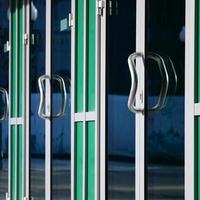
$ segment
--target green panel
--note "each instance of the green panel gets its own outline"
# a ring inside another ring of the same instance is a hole
[[[96,0],[87,0],[87,49],[86,47],[87,51],[87,111],[94,111],[95,109],[95,61],[96,55],[95,57],[96,51],[95,47],[96,29]]]
[[[24,175],[23,170],[24,172],[23,167],[23,150],[24,152],[23,144],[24,140],[23,139],[23,128],[20,124],[17,129],[18,129],[18,160],[17,158],[18,162],[17,164],[18,166],[18,198],[16,199],[23,199],[23,177]]]
[[[76,73],[75,90],[76,88],[75,97],[75,112],[82,112],[83,110],[83,89],[84,85],[83,82],[83,78],[84,72],[83,74],[84,64],[84,1],[82,0],[76,0],[76,14],[77,12],[76,21],[76,47],[75,45],[76,53],[76,60],[75,65]]]
[[[18,50],[19,54],[17,55],[19,56],[18,63],[18,80],[19,84],[18,89],[18,117],[22,117],[23,107],[23,42],[24,44],[23,39],[23,0],[19,0],[19,15],[18,19],[19,29],[18,42],[19,40]]]
[[[16,32],[17,28],[17,8],[16,1],[12,1],[11,14],[11,102],[11,115],[12,117],[16,117],[17,115],[17,107],[16,103],[17,97],[16,82],[17,64],[17,36]]]
[[[17,136],[16,138],[17,132],[17,128],[15,126],[11,126],[11,200],[17,199],[16,197],[17,195],[16,186],[15,182],[16,184],[16,171],[17,167],[16,169],[17,164],[16,153],[16,144]]]
[[[78,200],[82,200],[83,198],[83,190],[82,192],[83,184],[83,123],[81,122],[79,122],[75,124],[75,149],[76,161],[75,165],[76,170],[75,187],[75,199]]]
[[[87,190],[88,200],[94,200],[95,198],[95,164],[95,122],[91,121],[93,122],[87,122],[87,135],[88,141],[87,146],[88,144],[87,161],[87,173],[88,177]]]

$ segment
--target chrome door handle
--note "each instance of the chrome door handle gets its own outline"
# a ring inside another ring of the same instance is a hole
[[[5,120],[8,116],[9,110],[9,102],[8,93],[4,88],[0,87],[0,93],[2,93],[4,95],[5,107],[3,114],[0,118],[0,120],[1,122]]]
[[[143,112],[144,110],[144,108],[137,108],[135,105],[136,94],[138,87],[138,77],[136,69],[136,65],[135,62],[137,58],[142,58],[142,61],[145,68],[145,61],[144,57],[142,53],[134,53],[130,55],[128,59],[128,63],[131,76],[131,87],[128,102],[128,107],[131,112],[136,112],[134,113]]]
[[[40,93],[40,102],[38,112],[39,117],[46,120],[46,119],[55,118],[59,118],[64,116],[65,109],[67,100],[67,96],[65,84],[64,80],[61,76],[53,74],[55,75],[52,76],[52,80],[55,80],[59,82],[60,89],[62,94],[62,99],[61,108],[58,114],[54,115],[52,115],[52,117],[50,112],[49,115],[45,114],[45,90],[44,81],[46,80],[50,81],[49,82],[51,88],[51,80],[50,76],[46,75],[41,76],[38,80],[39,87]]]
[[[160,92],[160,95],[158,101],[156,105],[147,109],[151,112],[159,112],[164,106],[168,90],[169,86],[169,78],[166,66],[164,61],[162,57],[158,54],[151,52],[153,53],[149,53],[148,58],[149,59],[151,59],[157,62],[159,69],[161,74],[162,84]]]
[[[50,119],[51,115],[49,114],[50,115],[45,114],[45,87],[44,83],[46,79],[49,83],[51,86],[51,81],[50,76],[46,75],[43,75],[39,77],[38,82],[40,94],[40,100],[38,112],[39,117],[45,120],[48,119]]]
[[[57,80],[59,82],[60,88],[62,95],[62,99],[61,108],[58,114],[51,116],[54,118],[59,118],[64,116],[66,106],[67,98],[67,94],[64,80],[61,76],[57,75],[54,74],[52,77],[53,80]]]

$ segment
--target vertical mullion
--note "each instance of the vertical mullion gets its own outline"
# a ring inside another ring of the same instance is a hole
[[[96,17],[95,22],[96,20],[95,27],[95,58],[96,56],[95,65],[96,70],[95,75],[95,102],[96,118],[96,122],[95,131],[96,135],[95,140],[95,192],[95,200],[100,200],[100,59],[101,53],[100,55],[101,43],[101,16],[99,16],[96,9],[95,15]]]
[[[71,28],[71,79],[72,77],[71,84],[71,91],[72,89],[71,96],[71,199],[74,200],[75,200],[75,177],[76,173],[75,166],[75,152],[76,154],[75,145],[75,119],[74,121],[75,113],[75,98],[76,100],[75,93],[75,73],[76,75],[75,68],[75,54],[76,56],[75,49],[75,43],[76,33],[75,29],[76,25],[76,13],[75,9],[76,5],[76,1],[74,0],[72,0],[71,8],[73,20],[73,25]]]
[[[9,122],[8,125],[9,123],[8,134],[8,198],[12,197],[11,196],[11,128],[10,123],[11,113],[11,109],[10,109],[9,110],[9,114],[8,118]],[[12,103],[11,102],[11,82],[12,84],[11,77],[12,77],[11,74],[11,64],[12,48],[9,52],[9,108],[12,108],[11,107]],[[10,46],[12,43],[12,24],[11,20],[12,18],[11,14],[12,6],[12,0],[9,0],[9,7],[10,11],[9,16],[9,40]]]
[[[106,1],[104,12],[100,22],[101,28],[100,39],[101,37],[100,45],[101,43],[100,52],[100,67],[101,65],[100,72],[100,120],[100,128],[101,126],[100,133],[100,200],[105,200],[106,198],[106,27],[107,23],[106,19],[107,13],[107,3]]]
[[[18,60],[19,52],[19,40],[18,42],[19,34],[19,7],[18,0],[15,0],[16,4],[16,37],[14,42],[16,42],[16,63],[15,86],[15,90],[16,90],[15,94],[15,98],[14,100],[16,105],[15,108],[15,112],[14,117],[17,118],[18,116],[18,77],[19,59]],[[17,177],[18,171],[18,125],[14,125],[15,127],[15,160],[15,198],[13,199],[17,199],[18,197],[18,175]]]
[[[30,193],[29,188],[30,181],[29,177],[30,175],[29,171],[30,165],[29,166],[30,157],[30,153],[29,155],[30,149],[29,143],[30,141],[30,123],[29,125],[30,119],[30,42],[31,44],[30,37],[30,0],[28,0],[26,1],[24,18],[25,20],[24,24],[25,26],[25,31],[28,36],[28,42],[26,45],[25,51],[24,58],[25,65],[24,70],[25,77],[24,78],[25,82],[24,99],[25,104],[24,115],[25,116],[24,129],[25,152],[25,156],[24,157],[25,161],[24,165],[25,169],[25,174],[26,174],[24,178],[25,186],[24,188],[25,190],[24,196],[28,198],[30,197]]]
[[[135,142],[136,146],[135,149],[136,153],[135,158],[135,199],[137,199],[144,200],[145,198],[146,193],[145,188],[145,138],[145,117],[143,113],[138,113],[137,115],[136,113],[135,128]],[[145,3],[146,5],[146,0],[137,0],[136,3],[136,51],[139,52],[143,53],[145,56],[145,22],[146,8]],[[145,97],[143,103],[141,103],[140,96],[143,93],[146,97],[145,86],[145,72],[144,68],[139,65],[143,65],[144,64],[140,62],[136,62],[136,66],[138,71],[138,78],[140,81],[140,83],[138,87],[138,93],[136,96],[136,104],[141,107],[141,104],[145,105]]]
[[[86,123],[86,100],[87,102],[86,95],[86,91],[87,87],[86,85],[87,75],[86,77],[87,69],[87,57],[86,59],[87,53],[87,27],[87,0],[83,0],[84,2],[84,24],[83,29],[84,27],[83,42],[84,40],[83,47],[83,84],[83,110],[84,114],[83,127],[83,200],[87,200],[87,195],[86,191],[87,187],[87,140]]]
[[[25,30],[24,34],[26,33],[28,36],[28,42],[25,47],[24,56],[24,61],[25,65],[24,70],[24,79],[25,83],[24,92],[24,136],[25,145],[24,166],[25,171],[24,182],[24,197],[29,198],[30,195],[29,192],[30,178],[29,180],[30,173],[29,173],[30,161],[29,152],[30,148],[29,144],[30,132],[29,126],[30,120],[30,90],[29,86],[30,82],[29,78],[30,76],[30,0],[26,0],[24,16],[24,26],[25,24],[24,32]]]
[[[52,171],[51,160],[51,119],[46,119],[45,122],[45,199],[51,200],[52,196],[51,193],[52,177],[51,169]],[[46,64],[45,69],[46,67],[46,76],[47,74],[50,78],[51,76],[51,0],[47,0],[49,1],[46,1]],[[51,89],[50,85],[46,83],[46,106],[45,110],[51,115]]]
[[[194,148],[195,144],[194,129],[195,131],[194,124],[194,89],[194,79],[195,53],[195,0],[186,0],[186,19],[185,24],[186,22],[185,41],[185,84],[185,138],[185,199],[188,200],[193,199],[195,198],[194,191],[194,185],[195,181],[194,176],[195,176],[194,171],[194,162],[195,164],[194,155],[195,155]],[[187,66],[191,66],[192,67],[187,67]]]

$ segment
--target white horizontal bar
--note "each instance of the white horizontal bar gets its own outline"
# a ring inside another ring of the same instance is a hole
[[[194,115],[196,116],[200,116],[200,103],[195,103],[194,106]]]
[[[83,113],[75,113],[75,120],[74,118],[75,122],[80,122],[85,120],[86,121],[95,121],[96,119],[96,112],[85,112],[87,113],[81,112]]]
[[[10,118],[10,125],[23,125],[24,123],[24,122],[23,118]]]

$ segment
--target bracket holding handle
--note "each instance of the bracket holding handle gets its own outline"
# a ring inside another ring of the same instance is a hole
[[[128,107],[131,112],[136,112],[134,113],[143,112],[144,110],[144,108],[137,108],[135,105],[136,95],[138,88],[138,78],[135,61],[136,61],[137,58],[142,58],[142,61],[145,69],[145,59],[143,54],[141,53],[136,53],[138,52],[131,54],[128,59],[128,63],[131,76],[131,87],[128,102]],[[159,54],[153,53],[149,53],[147,59],[151,59],[155,61],[158,65],[161,75],[162,80],[162,84],[160,92],[160,97],[159,95],[158,101],[154,107],[148,108],[149,112],[157,112],[161,110],[164,106],[169,86],[169,78],[167,70],[165,63],[163,59]]]
[[[45,120],[47,119],[54,118],[59,118],[64,116],[65,109],[67,100],[67,94],[64,80],[61,76],[53,74],[55,75],[52,76],[52,80],[56,80],[59,83],[62,96],[62,101],[60,110],[58,114],[54,115],[51,116],[51,113],[47,114],[45,112],[45,83],[47,80],[50,85],[51,88],[51,77],[47,75],[43,75],[38,79],[38,83],[40,92],[40,102],[38,112],[39,117]]]

